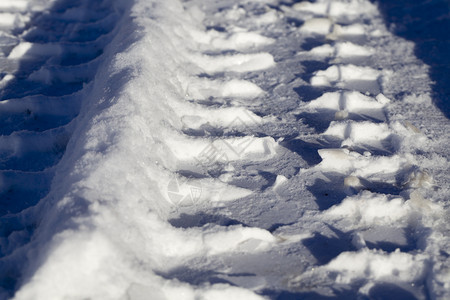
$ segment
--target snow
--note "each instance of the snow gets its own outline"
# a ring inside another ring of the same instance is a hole
[[[246,49],[258,47],[270,44],[274,42],[274,40],[270,38],[265,37],[257,33],[252,32],[248,32],[242,31],[244,32],[237,32],[224,39],[225,38],[216,38],[212,39],[211,44],[214,48],[225,49],[246,50]]]
[[[408,216],[408,209],[405,208],[405,202],[400,198],[388,199],[386,195],[381,195],[365,192],[353,197],[345,199],[340,205],[330,208],[327,213],[333,216],[351,216],[351,219],[361,224],[368,226],[372,226],[377,224],[386,225],[392,225],[403,220],[406,220]]]
[[[334,55],[339,58],[354,58],[359,56],[364,57],[368,57],[373,54],[374,50],[370,48],[357,45],[353,43],[346,41],[348,42],[336,43],[335,47],[330,46],[332,45],[327,44],[320,46],[314,48],[307,52],[302,54],[309,54],[330,57]]]
[[[233,79],[226,82],[214,81],[206,79],[195,79],[190,82],[186,89],[186,94],[194,99],[199,100],[205,100],[211,97],[215,97],[219,98],[223,97],[236,98],[236,97],[243,98],[255,98],[263,94],[263,90],[256,85],[248,81],[244,80]]]
[[[364,1],[350,1],[346,2],[334,1],[318,1],[317,3],[313,3],[306,1],[302,1],[293,5],[293,9],[298,11],[311,13],[315,15],[328,16],[332,18],[342,22],[344,21],[348,22],[353,21],[358,17],[365,14],[371,14],[376,13],[376,7],[372,3]]]
[[[264,70],[273,66],[274,62],[272,55],[268,53],[256,53],[252,54],[240,54],[220,56],[215,56],[213,57],[204,55],[200,56],[193,57],[192,60],[197,63],[200,68],[207,72],[212,74],[220,72],[244,72]]]
[[[420,280],[423,276],[426,260],[422,255],[415,256],[405,253],[394,252],[388,255],[383,255],[383,253],[377,253],[374,251],[364,250],[356,254],[350,255],[347,253],[343,253],[327,265],[327,269],[332,270],[343,270],[343,276],[336,280],[339,282],[349,283],[356,278],[363,276],[376,279],[395,280],[413,282]]]
[[[312,33],[320,35],[326,35],[330,32],[332,24],[331,20],[330,19],[322,18],[314,18],[306,21],[300,29],[303,32],[308,33]]]
[[[351,65],[345,65],[341,66],[332,66],[327,69],[323,71],[318,71],[315,76],[311,80],[311,85],[331,85],[331,83],[341,81],[345,82],[346,81],[358,80],[377,81],[379,74],[379,72],[369,67],[362,67]],[[319,83],[323,81],[325,83]]]
[[[42,0],[0,2],[0,299],[227,299],[382,298],[390,293],[398,298],[443,299],[450,297],[449,284],[448,136],[449,121],[436,107],[428,66],[414,56],[414,44],[389,32],[376,4],[367,0],[298,2],[272,0],[243,2],[224,0],[207,2],[171,0],[95,1]]]
[[[26,9],[28,6],[28,1],[26,0],[4,0],[0,5],[0,9],[8,11],[9,10],[26,10]]]

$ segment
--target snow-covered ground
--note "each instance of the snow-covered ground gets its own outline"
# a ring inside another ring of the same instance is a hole
[[[431,59],[431,66],[416,56],[418,45],[394,34],[400,25],[392,21],[393,8],[385,1],[353,0],[281,1],[187,0],[0,0],[0,299],[11,299],[436,299],[450,299],[449,124],[444,81],[438,76],[440,59]]]

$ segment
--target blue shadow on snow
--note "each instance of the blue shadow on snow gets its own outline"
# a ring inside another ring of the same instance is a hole
[[[434,82],[432,95],[434,103],[443,113],[448,118],[450,118],[450,1],[446,0],[416,1],[418,0],[398,0],[394,1],[390,0],[372,0],[372,2],[378,3],[381,12],[384,16],[388,28],[395,28],[394,34],[414,42],[416,46],[415,51],[416,56],[431,67],[429,75]]]

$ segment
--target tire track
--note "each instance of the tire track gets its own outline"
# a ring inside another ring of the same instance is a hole
[[[224,295],[234,298],[385,298],[387,293],[398,298],[426,299],[445,295],[446,273],[445,232],[445,212],[435,196],[445,199],[445,192],[436,186],[433,176],[445,183],[443,172],[431,160],[440,159],[445,167],[440,141],[429,141],[416,121],[413,117],[420,108],[436,116],[427,99],[426,68],[413,58],[411,47],[388,33],[375,5],[368,1],[258,1],[246,3],[224,0],[208,2],[194,0],[158,2],[134,1],[122,22],[112,2],[58,1],[47,14],[37,14],[25,31],[16,30],[5,57],[10,73],[2,77],[6,120],[1,138],[4,157],[2,179],[10,186],[18,186],[16,198],[29,193],[40,207],[28,202],[2,217],[2,292],[9,297],[20,287],[16,299],[31,299],[37,294],[64,297],[169,298],[175,295],[192,299],[208,299]],[[414,95],[403,97],[396,85],[402,75],[419,83]],[[406,71],[397,75],[398,65],[413,66],[414,76]],[[105,57],[103,51],[114,38],[111,52]],[[69,178],[53,177],[55,169]],[[43,198],[52,182],[51,197]],[[95,72],[102,65],[101,77]],[[26,264],[37,257],[35,265]]]
[[[36,216],[31,219],[25,212],[37,204],[49,192],[54,175],[54,169],[64,154],[73,131],[74,123],[81,107],[83,98],[88,94],[98,66],[102,59],[102,51],[114,35],[114,29],[118,16],[108,5],[99,1],[57,1],[44,12],[38,10],[34,12],[33,3],[26,1],[19,1],[0,7],[1,13],[10,15],[17,20],[25,19],[21,27],[16,27],[17,21],[8,27],[2,28],[2,65],[6,67],[1,71],[2,77],[0,95],[0,195],[1,199],[0,212],[1,224],[0,247],[2,271],[1,276],[2,297],[13,292],[25,266],[14,263],[26,254],[22,248],[28,244],[39,221]]]
[[[258,284],[265,285],[266,289],[258,292],[274,297],[290,296],[303,297],[319,294],[353,297],[363,294],[375,297],[387,289],[419,299],[428,299],[430,291],[424,273],[427,269],[428,254],[422,254],[423,224],[412,221],[417,213],[427,218],[440,210],[421,196],[424,190],[433,186],[432,177],[420,165],[413,151],[403,149],[408,140],[420,132],[408,121],[400,121],[392,116],[393,103],[383,94],[393,71],[387,67],[379,68],[377,60],[385,59],[377,53],[386,36],[376,6],[364,1],[319,1],[314,3],[302,2],[289,6],[285,3],[276,9],[269,5],[252,3],[233,6],[220,2],[204,7],[210,17],[204,21],[207,27],[228,35],[233,26],[264,33],[265,37],[275,39],[274,43],[260,48],[273,55],[276,64],[267,70],[241,74],[242,78],[258,85],[265,92],[246,107],[268,122],[256,128],[248,128],[244,133],[272,137],[288,150],[278,149],[273,160],[255,161],[233,161],[231,171],[214,170],[217,179],[252,191],[249,195],[216,208],[204,204],[180,209],[170,222],[175,226],[186,228],[206,226],[206,224],[254,226],[269,230],[274,236],[290,241],[273,246],[277,251],[289,253],[275,258],[272,251],[236,255],[232,257],[223,256],[212,264],[215,268],[200,264],[201,258],[195,258],[166,274],[166,277],[197,284],[222,280],[258,291]],[[367,266],[371,275],[355,273],[346,261],[352,257],[364,264],[364,260],[385,260],[387,269],[395,273],[398,267],[394,262],[399,259],[408,262],[387,284],[375,267]],[[270,267],[269,257],[284,268],[275,278],[255,261],[266,261]],[[228,100],[222,103],[246,106],[248,102]],[[430,205],[431,212],[419,213],[421,205]],[[349,282],[342,283],[332,274],[342,274]],[[351,290],[337,291],[348,284],[352,286]],[[241,272],[249,272],[246,278],[235,275]],[[224,132],[213,128],[207,132]]]

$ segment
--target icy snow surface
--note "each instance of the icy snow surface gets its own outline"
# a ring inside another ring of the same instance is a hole
[[[449,121],[433,103],[436,93],[429,75],[430,67],[415,56],[414,43],[394,35],[387,27],[376,2],[361,0],[276,1],[188,0],[0,0],[0,299],[132,299],[450,299]]]

